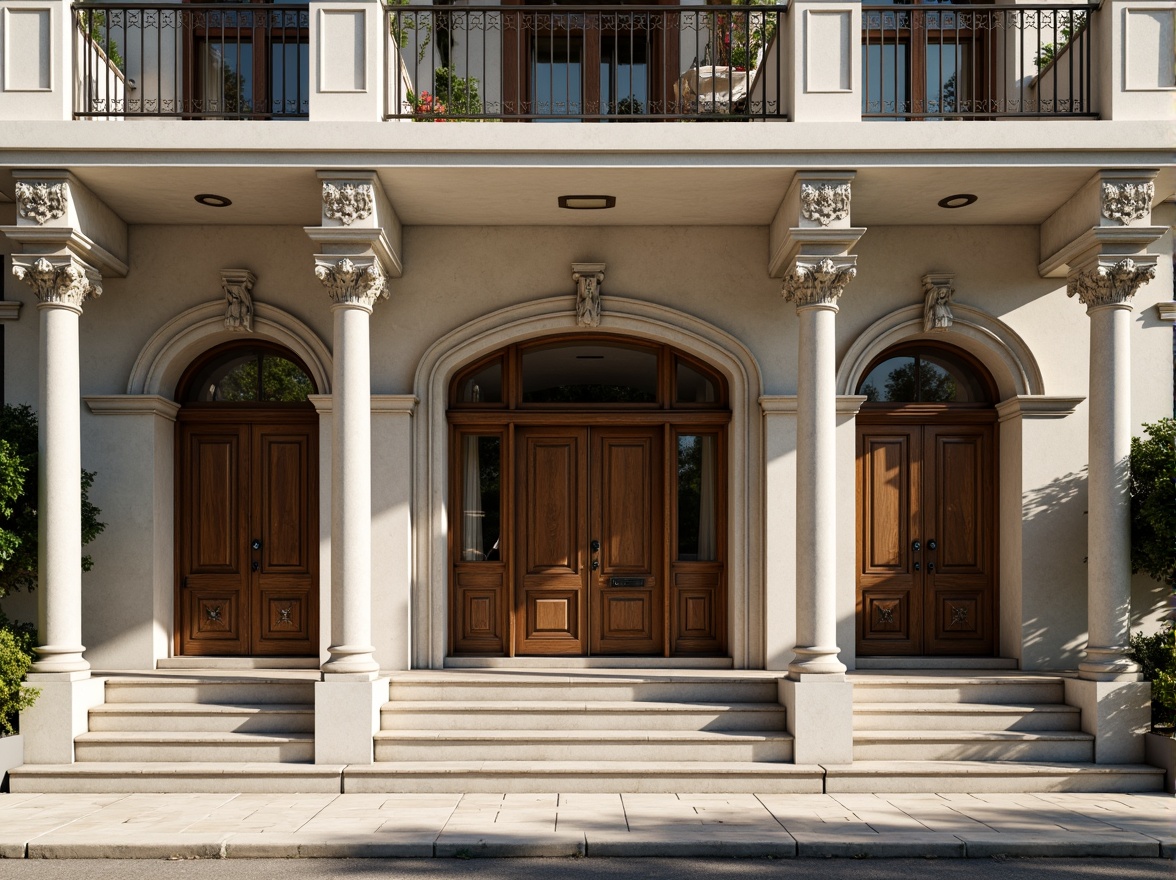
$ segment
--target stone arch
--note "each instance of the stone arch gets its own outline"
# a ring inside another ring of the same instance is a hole
[[[923,305],[915,305],[896,310],[875,322],[860,335],[841,361],[837,376],[837,394],[853,395],[870,363],[884,351],[898,343],[924,340],[950,343],[972,354],[988,369],[997,385],[998,399],[1002,400],[1021,395],[1040,395],[1045,393],[1041,372],[1029,347],[1014,330],[990,314],[974,307],[952,303],[954,320],[950,330],[928,333],[923,330]]]
[[[480,357],[513,343],[577,330],[574,297],[554,297],[497,310],[458,327],[434,343],[422,357],[415,375],[414,392],[420,404],[414,429],[414,486],[413,519],[416,524],[413,585],[413,667],[442,667],[447,649],[448,545],[448,436],[446,412],[450,381],[461,368]],[[762,565],[762,435],[757,404],[763,387],[756,358],[736,337],[676,309],[614,295],[608,298],[598,332],[660,341],[693,355],[720,372],[728,381],[732,417],[729,429],[728,496],[731,500],[728,527],[728,645],[737,669],[763,664],[762,614],[763,600]]]
[[[253,333],[227,331],[224,321],[225,301],[215,300],[186,310],[162,325],[151,337],[141,351],[131,371],[126,393],[134,395],[158,395],[171,399],[181,375],[190,363],[206,351],[224,342],[263,339],[277,343],[295,353],[307,367],[320,394],[329,394],[331,385],[331,356],[326,346],[312,329],[294,316],[272,305],[254,304]]]

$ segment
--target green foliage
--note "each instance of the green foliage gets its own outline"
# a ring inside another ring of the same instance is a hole
[[[38,432],[36,416],[28,406],[5,405],[0,411],[0,440],[5,445],[0,453],[0,497],[7,499],[0,503],[0,599],[12,591],[35,588],[37,581],[38,547],[37,512],[38,461]],[[87,544],[105,529],[105,524],[99,521],[100,510],[89,501],[88,493],[93,484],[94,473],[83,470],[80,476],[82,495],[82,544]],[[83,571],[90,571],[93,560],[86,554],[79,560]]]
[[[0,736],[16,733],[20,710],[30,708],[41,691],[22,684],[22,679],[30,668],[36,636],[30,625],[12,623],[0,610]]]
[[[124,73],[126,68],[125,61],[114,37],[107,26],[107,16],[105,10],[86,10],[82,12],[87,33],[98,48],[103,51],[112,65]]]
[[[1143,426],[1149,436],[1145,439],[1137,437],[1132,439],[1130,463],[1130,483],[1132,534],[1132,565],[1134,570],[1145,572],[1176,591],[1176,419],[1166,418]]]
[[[719,13],[716,25],[716,31],[721,42],[716,53],[717,63],[721,66],[729,66],[749,71],[755,68],[763,52],[775,36],[778,19],[778,13]],[[776,7],[776,0],[733,0],[732,5],[755,7]]]
[[[451,117],[482,114],[483,110],[479,96],[478,81],[475,77],[458,77],[454,67],[437,67],[434,74],[435,98],[446,106],[446,115]]]
[[[1169,726],[1176,722],[1176,630],[1170,620],[1162,629],[1151,635],[1137,633],[1131,634],[1129,657],[1140,665],[1143,678],[1152,683],[1152,725]]]
[[[1051,64],[1062,51],[1068,46],[1075,34],[1079,33],[1084,29],[1087,19],[1087,13],[1083,11],[1065,10],[1060,10],[1056,13],[1060,21],[1062,16],[1066,16],[1066,23],[1059,28],[1058,33],[1061,39],[1057,44],[1052,42],[1042,44],[1036,55],[1035,63],[1039,73]],[[1043,24],[1042,31],[1047,30]]]

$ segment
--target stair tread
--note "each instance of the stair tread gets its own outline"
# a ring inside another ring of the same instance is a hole
[[[859,730],[855,729],[853,735],[855,742],[870,740],[887,740],[931,742],[988,741],[1026,742],[1043,741],[1094,741],[1092,735],[1079,731],[1022,731],[1000,730],[985,731],[962,730]]]
[[[569,774],[603,775],[636,774],[655,776],[659,774],[723,775],[755,773],[761,775],[793,774],[797,775],[818,776],[823,771],[819,765],[811,764],[805,765],[788,762],[740,761],[624,761],[528,760],[465,760],[458,761],[379,761],[366,765],[349,765],[346,772],[350,775],[418,774],[429,773],[519,773],[548,775]]]
[[[93,731],[81,734],[75,738],[75,742],[84,743],[144,743],[175,744],[187,742],[241,744],[275,744],[285,742],[314,742],[314,734],[307,732],[253,732],[245,733],[221,731],[150,731]]]
[[[1030,704],[994,703],[945,702],[854,702],[853,712],[897,714],[925,713],[981,714],[1040,713],[1076,714],[1080,712],[1079,708],[1060,703]]]
[[[896,760],[877,761],[865,760],[855,760],[852,764],[824,765],[829,775],[878,775],[885,774],[946,776],[965,775],[1046,775],[1068,773],[1101,774],[1124,773],[1152,775],[1164,775],[1164,769],[1144,764],[1108,764],[1084,762],[1043,762],[944,760],[940,761]]]
[[[857,687],[892,687],[896,685],[913,685],[931,687],[970,685],[1062,684],[1068,676],[1056,674],[1036,674],[1016,672],[979,671],[974,675],[959,673],[954,674],[928,673],[920,674],[914,671],[892,672],[859,671],[848,674],[847,678]]]
[[[208,776],[303,775],[320,776],[337,776],[346,765],[327,765],[310,762],[152,762],[92,761],[67,764],[52,764],[22,765],[12,769],[11,774],[15,776],[49,776],[65,774],[88,776],[117,775],[175,775],[191,777]]]
[[[730,743],[737,742],[792,741],[792,735],[782,731],[706,731],[684,730],[621,731],[604,729],[598,730],[542,730],[380,730],[375,735],[376,739],[393,740],[442,741],[449,740],[472,740],[513,743],[537,741],[558,742],[564,741],[655,742],[673,741],[692,742],[704,741]]]
[[[581,711],[620,712],[644,713],[649,712],[708,712],[727,711],[784,712],[784,707],[778,703],[761,702],[731,703],[639,701],[545,700],[492,700],[465,702],[438,700],[403,700],[397,699],[384,704],[381,711],[390,712],[403,711],[428,712],[432,711],[489,712],[497,711],[540,712],[544,713]]]
[[[233,714],[248,715],[265,713],[270,714],[297,714],[314,713],[314,703],[242,703],[236,704],[214,703],[146,703],[116,702],[101,704],[90,709],[90,713],[107,714],[191,714],[196,715],[219,714]]]

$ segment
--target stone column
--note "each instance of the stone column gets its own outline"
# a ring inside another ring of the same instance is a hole
[[[1130,257],[1118,261],[1101,259],[1094,265],[1071,276],[1067,292],[1085,304],[1090,318],[1088,521],[1088,641],[1085,660],[1079,664],[1081,678],[1099,681],[1136,681],[1140,678],[1138,665],[1127,658],[1131,608],[1130,503],[1128,488],[1130,444],[1132,434],[1130,337],[1132,312],[1131,299],[1140,286],[1154,276],[1154,266],[1138,266]]]

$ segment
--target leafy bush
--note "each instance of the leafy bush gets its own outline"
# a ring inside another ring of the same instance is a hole
[[[1145,572],[1176,591],[1176,419],[1167,418],[1143,426],[1149,438],[1132,438],[1130,465],[1130,484],[1132,531],[1132,565],[1134,570]]]
[[[32,650],[36,640],[36,633],[30,625],[11,623],[0,610],[0,736],[15,734],[17,730],[20,711],[31,707],[40,691],[22,684],[22,680],[28,671],[32,662]]]
[[[5,405],[0,411],[0,532],[0,599],[12,591],[35,588],[37,581],[38,547],[37,514],[38,456],[38,429],[36,416],[28,406]],[[105,524],[99,521],[100,510],[89,501],[88,492],[93,485],[94,473],[81,470],[82,508],[82,544],[87,544],[103,531]],[[90,555],[83,555],[80,561],[83,571],[89,571],[93,565]]]
[[[1152,683],[1152,724],[1158,726],[1170,726],[1176,723],[1176,630],[1169,621],[1161,630],[1151,635],[1136,633],[1131,635],[1129,657],[1140,665],[1143,678]]]

